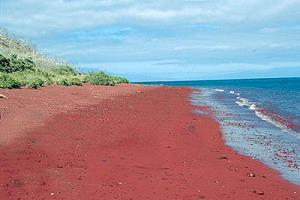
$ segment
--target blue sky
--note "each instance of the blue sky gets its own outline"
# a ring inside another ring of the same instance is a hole
[[[169,80],[224,79],[231,78],[280,77],[300,77],[300,0],[294,0],[171,0],[159,0],[155,1],[143,0],[53,0],[49,1],[31,0],[0,0],[0,27],[5,28],[17,35],[27,37],[37,45],[39,50],[56,56],[84,69],[100,69],[112,74],[126,76],[132,81]]]

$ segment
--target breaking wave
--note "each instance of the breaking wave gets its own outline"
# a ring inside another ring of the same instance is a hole
[[[268,122],[274,125],[281,130],[289,134],[295,136],[299,141],[300,139],[300,135],[295,132],[291,127],[293,127],[293,125],[291,121],[287,120],[287,119],[276,112],[274,111],[269,111],[265,109],[259,107],[257,102],[253,102],[252,100],[240,97],[237,97],[237,99],[236,104],[237,104],[242,107],[247,108],[254,111],[256,116],[262,119],[263,120]]]

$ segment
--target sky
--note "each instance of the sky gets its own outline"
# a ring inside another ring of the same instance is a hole
[[[146,0],[53,0],[49,1],[33,0],[0,0],[0,27],[7,29],[18,36],[28,38],[35,43],[40,51],[67,61],[79,67],[84,71],[93,70],[103,70],[108,73],[127,77],[131,81],[188,80],[224,79],[276,77],[300,77],[300,0],[158,0],[154,1]]]

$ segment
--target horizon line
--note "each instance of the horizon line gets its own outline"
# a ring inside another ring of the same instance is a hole
[[[242,79],[236,78],[220,79],[207,79],[193,80],[195,79],[191,80],[163,80],[147,81],[133,81],[129,83],[140,83],[157,82],[188,82],[205,81],[219,81],[236,80],[251,80],[268,79],[287,79],[289,78],[296,79],[300,78],[300,77],[265,77],[263,78],[240,78]]]

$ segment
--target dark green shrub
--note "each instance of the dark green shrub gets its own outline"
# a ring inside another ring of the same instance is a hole
[[[19,71],[30,70],[35,70],[35,68],[36,68],[34,63],[31,59],[27,58],[18,59],[16,55],[13,55],[8,59],[1,55],[0,56],[0,72],[10,73]]]
[[[100,72],[89,72],[88,77],[89,75],[89,81],[91,84],[98,85],[114,85],[114,83],[111,77],[112,76],[110,76],[102,71],[98,71]]]
[[[73,67],[69,66],[60,66],[62,67],[56,68],[53,70],[61,75],[65,75],[69,74],[76,75],[75,69]]]
[[[9,58],[10,62],[10,68],[5,72],[10,73],[20,71],[29,70],[33,70],[35,69],[35,65],[33,61],[28,58],[18,59],[16,55],[12,55],[10,59]]]
[[[9,71],[10,67],[10,63],[9,59],[5,58],[4,56],[0,54],[0,72],[5,72]]]
[[[9,75],[7,74],[1,74],[0,72],[0,88],[20,88],[21,86],[21,84],[15,79]]]
[[[125,83],[130,83],[128,82],[130,81],[125,78],[120,77],[116,76],[114,76],[113,79],[116,84]]]
[[[68,80],[69,84],[69,85],[73,85],[82,86],[82,81],[78,78],[74,77],[76,78],[72,78]]]
[[[31,79],[30,79],[28,83],[27,82],[26,87],[31,88],[37,88],[41,86],[43,86],[44,82],[45,83],[42,79],[38,78],[33,78]]]
[[[70,85],[68,80],[65,78],[61,79],[55,83],[58,85],[70,86],[68,85]]]

